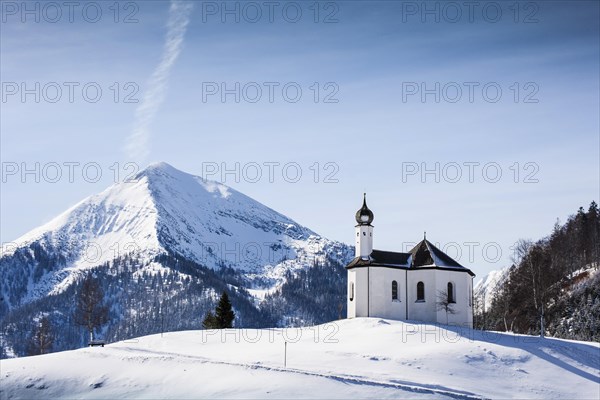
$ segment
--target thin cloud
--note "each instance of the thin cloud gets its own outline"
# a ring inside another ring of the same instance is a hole
[[[147,88],[141,102],[136,109],[133,129],[127,140],[125,149],[130,158],[140,161],[146,158],[149,153],[150,126],[165,96],[170,71],[174,64],[181,50],[185,34],[193,6],[191,2],[172,0],[170,6],[164,50],[160,62],[155,69],[148,83]]]

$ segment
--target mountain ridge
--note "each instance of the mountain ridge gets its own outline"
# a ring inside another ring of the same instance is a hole
[[[143,252],[150,258],[159,254],[174,253],[212,268],[227,266],[243,270],[257,276],[265,274],[274,279],[281,278],[281,272],[274,272],[275,267],[288,259],[314,257],[327,246],[336,242],[328,240],[280,213],[223,184],[179,171],[167,163],[162,162],[151,165],[136,175],[132,182],[117,183],[97,194],[87,197],[42,226],[36,228],[17,239],[3,256],[11,256],[19,248],[25,248],[34,241],[53,248],[65,248],[63,254],[70,268],[81,269],[91,268],[130,252]]]
[[[338,297],[342,299],[345,286],[343,266],[352,258],[353,249],[343,243],[327,239],[278,212],[225,185],[180,171],[165,163],[156,163],[141,171],[132,181],[114,184],[97,194],[87,197],[53,219],[19,238],[11,250],[0,257],[3,279],[0,283],[0,315],[9,321],[2,335],[16,338],[16,330],[28,329],[38,317],[49,313],[55,316],[56,324],[71,324],[73,298],[84,275],[91,271],[102,280],[113,320],[104,331],[110,340],[157,332],[163,327],[155,320],[143,320],[145,314],[156,318],[156,307],[163,307],[146,294],[149,289],[163,302],[174,302],[179,320],[172,321],[174,329],[198,327],[202,316],[212,305],[222,290],[230,291],[239,316],[237,323],[258,326],[269,324],[303,324],[328,321],[338,316]],[[300,289],[312,286],[328,293],[316,299],[305,296]],[[83,340],[74,334],[60,349],[77,347]],[[332,310],[322,310],[320,304],[334,299],[336,305]],[[132,320],[139,321],[137,328],[127,325]]]

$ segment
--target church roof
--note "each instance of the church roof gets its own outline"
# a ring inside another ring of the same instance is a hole
[[[392,252],[377,250],[373,250],[368,260],[358,257],[354,258],[345,268],[352,268],[368,266],[379,266],[395,268],[412,269],[433,269],[454,270],[466,272],[473,276],[475,275],[472,271],[462,265],[432,244],[429,240],[424,239],[410,250],[408,253]]]
[[[441,250],[436,247],[430,242],[424,239],[409,252],[413,255],[413,266],[416,267],[425,266],[433,264],[437,266],[464,268],[464,267]]]
[[[384,251],[377,250],[373,250],[369,259],[364,259],[357,257],[350,262],[347,267],[348,268],[363,266],[378,266],[401,267],[406,268],[410,267],[410,253],[404,253]]]

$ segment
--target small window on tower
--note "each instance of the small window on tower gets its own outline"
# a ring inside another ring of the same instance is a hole
[[[351,282],[350,285],[349,296],[349,300],[352,301],[353,301],[354,297],[354,282]]]

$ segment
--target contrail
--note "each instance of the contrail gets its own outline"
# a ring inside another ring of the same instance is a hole
[[[164,98],[167,87],[167,83],[170,71],[176,60],[181,50],[185,33],[193,6],[191,2],[175,0],[171,0],[167,25],[167,32],[162,56],[160,62],[153,72],[148,84],[147,89],[140,103],[135,111],[135,120],[132,131],[127,140],[125,148],[128,155],[133,160],[142,161],[149,155],[149,139],[150,133],[149,128]]]

